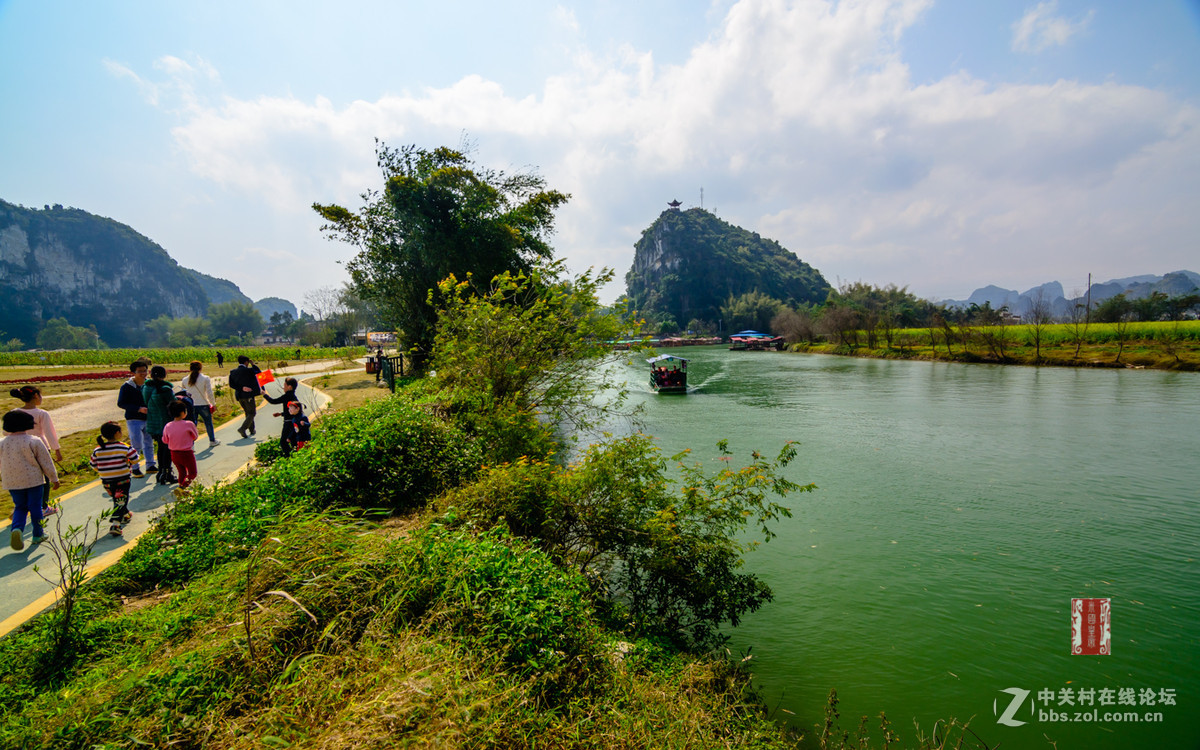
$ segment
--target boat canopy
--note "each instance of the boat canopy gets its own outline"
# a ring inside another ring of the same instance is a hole
[[[661,362],[669,362],[673,361],[685,363],[686,364],[689,360],[683,358],[670,355],[661,355],[645,360],[651,365]]]
[[[772,335],[752,330],[745,330],[731,335],[731,337],[759,337],[772,338]]]

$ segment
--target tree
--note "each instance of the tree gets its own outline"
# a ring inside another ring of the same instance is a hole
[[[729,331],[748,330],[769,331],[771,322],[783,307],[782,303],[778,300],[756,291],[751,291],[736,297],[730,296],[721,308],[721,314]]]
[[[782,336],[789,344],[815,340],[815,335],[812,315],[807,305],[799,310],[783,307],[770,323],[770,331],[776,335]]]
[[[178,318],[170,321],[167,328],[167,340],[170,346],[177,347],[204,345],[209,342],[213,324],[206,318]]]
[[[169,331],[170,325],[173,319],[167,314],[162,314],[157,317],[146,322],[143,326],[145,333],[145,344],[149,346],[164,347],[169,345]]]
[[[439,282],[452,274],[482,286],[480,293],[493,278],[505,272],[528,272],[536,261],[552,256],[546,239],[553,232],[554,210],[570,196],[546,188],[544,179],[533,173],[508,174],[478,167],[464,152],[442,147],[431,151],[412,145],[392,150],[377,141],[377,161],[386,183],[382,192],[368,191],[362,195],[364,205],[357,214],[335,204],[312,206],[328,223],[321,228],[328,236],[357,245],[360,253],[347,264],[358,295],[377,304],[386,321],[400,333],[403,346],[412,351],[415,366],[421,370],[433,346],[437,308],[440,303]]]
[[[1029,308],[1029,330],[1033,339],[1035,347],[1035,363],[1041,361],[1040,348],[1047,327],[1052,321],[1053,317],[1052,304],[1046,293],[1044,288],[1039,288],[1032,299]]]
[[[1106,323],[1115,323],[1129,320],[1133,312],[1133,308],[1125,293],[1121,293],[1106,299],[1095,307],[1093,315],[1096,321]]]
[[[1130,301],[1134,318],[1141,321],[1157,321],[1168,317],[1168,295],[1162,292],[1154,291],[1149,296]]]
[[[611,402],[597,402],[596,394],[616,390],[616,373],[600,365],[615,358],[609,342],[619,338],[629,323],[623,317],[602,312],[596,293],[614,275],[608,269],[565,279],[561,260],[526,273],[504,273],[494,278],[485,292],[477,293],[469,279],[461,280],[452,275],[440,283],[438,293],[441,305],[434,343],[433,365],[440,392],[455,413],[474,420],[473,428],[484,437],[494,460],[512,460],[548,444],[548,432],[567,425],[574,432],[590,430],[621,406],[623,393]]]
[[[237,300],[233,300],[226,303],[210,305],[208,311],[208,319],[211,324],[213,335],[220,338],[244,337],[252,338],[263,331],[267,325],[261,314],[251,303]]]
[[[834,300],[828,300],[825,305],[821,316],[817,323],[817,330],[826,336],[835,338],[838,345],[848,347],[852,349],[858,347],[858,331],[862,325],[862,319],[860,313],[851,307]]]
[[[101,341],[94,325],[87,327],[72,326],[65,318],[52,318],[46,322],[42,329],[37,333],[37,346],[42,349],[98,349],[104,346]]]

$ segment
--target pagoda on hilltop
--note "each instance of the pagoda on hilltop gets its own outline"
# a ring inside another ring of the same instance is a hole
[[[683,204],[677,200],[674,200],[668,203],[668,205],[672,211],[679,211],[679,207]]]

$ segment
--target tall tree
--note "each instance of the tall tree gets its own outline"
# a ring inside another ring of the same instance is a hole
[[[1044,288],[1039,288],[1030,303],[1028,314],[1028,330],[1035,346],[1035,362],[1041,362],[1040,348],[1047,326],[1053,322],[1053,308]]]
[[[104,344],[100,340],[95,326],[83,327],[70,325],[65,318],[53,318],[47,321],[37,336],[37,346],[42,349],[81,349],[104,348]]]
[[[546,188],[544,179],[530,172],[510,174],[479,167],[462,151],[441,147],[431,151],[411,145],[394,150],[377,141],[377,161],[385,181],[383,192],[369,191],[362,195],[364,206],[356,213],[335,204],[312,206],[328,223],[321,228],[331,237],[357,245],[360,253],[347,264],[357,292],[363,299],[376,303],[387,321],[399,330],[404,347],[413,352],[415,365],[422,367],[433,345],[440,281],[452,274],[484,286],[500,273],[529,271],[536,260],[552,256],[547,239],[553,230],[554,210],[570,196]]]
[[[266,323],[261,314],[251,303],[237,300],[225,303],[209,305],[208,318],[211,324],[213,335],[226,338],[235,337],[253,337],[265,329]]]
[[[538,444],[546,446],[560,427],[568,426],[575,432],[591,430],[619,414],[625,397],[615,371],[602,365],[616,360],[609,341],[620,338],[631,322],[625,315],[603,311],[597,299],[598,290],[613,278],[610,269],[568,278],[562,261],[555,261],[523,274],[504,273],[495,277],[485,292],[476,294],[468,280],[459,281],[453,274],[440,283],[440,298],[445,302],[438,319],[433,362],[440,390],[453,412],[473,417],[472,430],[481,436],[493,460],[512,461],[522,455],[538,455]],[[597,399],[599,393],[617,394],[610,399]]]
[[[768,331],[772,320],[784,307],[780,301],[756,291],[750,291],[735,298],[731,295],[720,309],[728,331],[751,330]]]

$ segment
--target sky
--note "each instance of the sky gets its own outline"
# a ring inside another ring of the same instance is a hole
[[[33,208],[58,203],[117,219],[159,243],[182,265],[236,282],[249,297],[282,296],[302,307],[306,292],[344,282],[355,247],[323,237],[313,202],[360,208],[362,192],[383,186],[374,156],[376,138],[391,146],[466,146],[479,165],[505,171],[533,170],[572,198],[558,213],[552,244],[573,270],[613,267],[619,279],[604,290],[605,302],[621,295],[639,235],[675,199],[776,240],[837,284],[901,285],[921,297],[962,299],[988,283],[1021,291],[1057,279],[1069,294],[1094,281],[1200,267],[1200,0],[1013,2],[1009,0],[636,0],[469,2],[465,0],[306,2],[0,0],[0,198]]]

